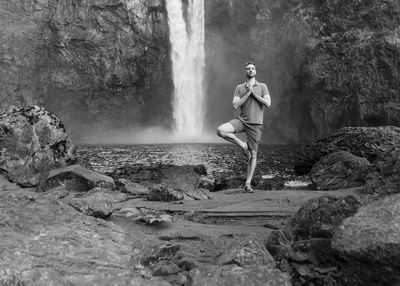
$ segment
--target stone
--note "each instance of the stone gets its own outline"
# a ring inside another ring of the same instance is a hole
[[[256,265],[245,268],[235,265],[215,266],[212,265],[196,268],[190,271],[189,274],[192,280],[192,286],[207,286],[211,285],[220,286],[236,285],[234,286],[262,286],[266,285],[277,286],[290,286],[292,285],[290,276],[276,269],[272,269],[267,266]]]
[[[112,214],[113,210],[113,199],[108,194],[100,192],[95,192],[91,193],[88,193],[83,196],[79,198],[75,197],[68,202],[71,206],[80,211],[86,215],[104,219],[108,217]]]
[[[185,190],[174,189],[163,185],[154,185],[150,187],[150,191],[148,195],[147,194],[147,199],[151,201],[178,201],[182,200],[187,201],[200,200],[204,200],[211,199],[212,197],[209,191],[205,189]]]
[[[212,192],[214,191],[215,187],[215,178],[202,177],[200,178],[199,187],[202,188],[206,189]]]
[[[351,195],[342,197],[324,196],[312,199],[303,204],[297,212],[292,217],[285,227],[292,232],[297,239],[322,238],[331,238],[335,229],[337,228],[344,219],[351,216],[356,213],[361,204],[357,198]]]
[[[378,163],[379,171],[372,172],[367,175],[366,180],[366,184],[362,191],[364,194],[368,194],[365,200],[367,203],[385,196],[395,194],[400,192],[400,150],[396,150],[386,154],[384,158]]]
[[[0,284],[5,285],[105,285],[161,285],[166,286],[170,284],[160,279],[146,279],[140,278],[140,272],[134,269],[131,264],[130,259],[133,252],[133,247],[142,248],[146,246],[145,241],[138,233],[132,234],[115,224],[85,215],[60,201],[49,200],[41,194],[21,189],[0,192],[0,231],[1,235],[0,246],[1,251],[0,268]]]
[[[200,165],[182,165],[182,166],[167,164],[156,164],[148,166],[143,164],[135,164],[119,167],[108,175],[116,179],[124,179],[147,186],[157,185],[161,184],[167,187],[179,190],[189,191],[197,189],[199,187],[201,175],[204,175],[204,166]]]
[[[398,258],[400,254],[400,194],[394,194],[373,202],[362,207],[352,216],[345,219],[335,232],[332,241],[332,247],[339,257],[342,262],[341,266],[343,279],[349,285],[395,285],[400,283],[400,262]]]
[[[140,195],[146,196],[149,192],[149,188],[145,186],[125,179],[120,178],[115,180],[116,189],[127,194],[137,196],[142,196]]]
[[[254,265],[263,265],[273,269],[277,266],[274,259],[262,243],[258,241],[257,237],[252,234],[241,238],[236,241],[226,250],[218,257],[217,263],[221,265],[234,264],[242,267],[246,267]]]
[[[369,172],[373,171],[372,164],[365,158],[356,156],[346,151],[339,151],[327,155],[321,158],[312,168],[310,172],[311,181],[314,183],[317,190],[333,190],[357,187],[365,185],[365,178]]]
[[[379,160],[384,157],[387,153],[400,148],[400,127],[390,126],[383,126],[379,127],[345,127],[336,132],[326,136],[318,140],[310,146],[304,148],[302,152],[302,156],[296,164],[295,169],[299,175],[309,173],[313,165],[320,160],[323,156],[340,151],[347,151],[358,157],[363,157],[373,164],[374,162]]]
[[[151,267],[153,270],[153,275],[156,276],[167,276],[179,273],[181,270],[177,265],[170,261],[162,260],[164,261],[160,261],[151,266]]]
[[[41,186],[41,190],[46,191],[52,188],[59,186],[64,186],[67,190],[75,192],[86,192],[96,187],[111,188],[111,189],[115,187],[114,181],[111,177],[92,171],[88,170],[83,167],[79,165],[70,166],[52,170],[50,171],[48,176],[45,180]]]
[[[1,133],[0,148],[2,151],[0,155],[0,167],[9,180],[22,186],[29,187],[36,186],[43,177],[47,176],[47,172],[52,169],[64,166],[75,160],[75,153],[74,148],[62,122],[53,114],[38,106],[24,106],[20,107],[14,107],[0,113],[0,135]]]
[[[84,196],[89,196],[93,194],[102,194],[109,197],[110,198],[112,203],[117,203],[126,201],[128,198],[127,194],[116,190],[112,190],[107,188],[103,188],[97,187],[88,191]],[[79,196],[79,194],[74,195],[77,196]]]

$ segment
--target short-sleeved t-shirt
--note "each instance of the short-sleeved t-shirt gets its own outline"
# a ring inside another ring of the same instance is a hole
[[[245,122],[251,124],[263,124],[263,107],[264,105],[259,102],[251,95],[241,106],[241,112],[239,118]],[[261,97],[265,95],[269,94],[268,88],[267,88],[266,84],[255,81],[253,88],[253,92]],[[248,88],[245,87],[246,83],[244,83],[237,86],[235,91],[234,96],[237,96],[241,98],[248,92]]]

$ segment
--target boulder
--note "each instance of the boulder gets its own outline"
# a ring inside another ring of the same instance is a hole
[[[79,198],[74,198],[69,201],[69,205],[80,211],[86,215],[91,216],[98,218],[103,218],[103,219],[108,217],[112,214],[113,210],[113,199],[108,194],[100,192],[94,192],[90,193],[84,194],[84,196]]]
[[[217,263],[221,265],[235,264],[242,267],[246,267],[254,265],[262,265],[267,266],[271,269],[276,268],[276,264],[274,259],[262,243],[258,241],[257,237],[253,234],[243,237],[236,241],[226,250],[219,256]]]
[[[312,168],[310,172],[311,181],[315,184],[316,189],[321,190],[332,190],[356,187],[365,185],[365,178],[370,171],[371,173],[372,165],[366,158],[356,156],[346,151],[339,151],[327,155],[321,158]]]
[[[262,265],[255,265],[245,268],[230,264],[232,265],[214,266],[207,266],[196,268],[190,271],[189,274],[191,278],[193,286],[210,286],[208,285],[223,286],[231,285],[240,286],[262,286],[266,285],[275,286],[290,286],[292,285],[290,276],[286,273],[283,273],[277,269],[272,269],[268,266]]]
[[[379,170],[368,174],[366,178],[366,184],[362,191],[363,193],[367,194],[365,202],[370,202],[374,200],[385,196],[394,194],[400,192],[400,150],[396,150],[386,154],[385,158],[378,164]]]
[[[387,153],[400,148],[400,127],[390,126],[383,126],[379,127],[345,127],[334,133],[320,139],[311,145],[302,149],[302,155],[297,163],[296,161],[295,170],[298,175],[301,175],[309,173],[314,164],[320,160],[324,156],[339,151],[346,151],[352,153],[353,155],[366,158],[369,162],[373,163],[384,157]]]
[[[46,191],[52,188],[59,186],[64,186],[67,190],[75,192],[86,192],[96,187],[109,188],[113,189],[115,186],[114,181],[111,177],[86,169],[79,165],[71,165],[73,166],[62,167],[64,168],[55,169],[50,171],[47,177],[41,185],[41,190]]]
[[[52,169],[64,166],[75,159],[74,148],[62,122],[53,114],[38,106],[25,106],[21,107],[16,107],[0,113],[0,148],[2,151],[0,155],[0,170],[2,170],[10,181],[17,183],[22,186],[36,186],[42,178],[46,176],[48,171]]]
[[[116,190],[126,193],[130,195],[138,196],[143,195],[147,195],[149,192],[149,188],[143,185],[124,179],[120,178],[115,180]]]
[[[174,189],[187,191],[196,189],[199,187],[201,175],[202,176],[206,174],[205,167],[202,165],[184,165],[180,166],[168,164],[157,164],[149,166],[142,164],[134,164],[120,167],[108,174],[115,179],[124,179],[147,186],[160,184]]]
[[[342,197],[324,196],[312,199],[303,204],[299,210],[295,213],[289,221],[286,226],[287,229],[294,234],[297,239],[322,238],[331,238],[335,229],[345,218],[353,215],[361,205],[358,199],[353,196],[349,195]]]
[[[112,203],[124,202],[125,201],[128,199],[128,195],[119,191],[106,188],[96,187],[83,194],[83,196],[88,196],[94,194],[104,194],[104,195],[109,197],[110,198]],[[76,197],[79,197],[80,194],[75,194]]]
[[[186,201],[201,200],[211,199],[212,197],[210,193],[207,189],[202,189],[200,188],[192,190],[184,190],[176,189],[163,185],[154,185],[150,187],[150,191],[147,196],[147,199],[151,201],[178,201],[182,200]]]
[[[332,241],[332,247],[343,263],[341,264],[343,279],[347,285],[398,285],[400,281],[400,194],[395,194],[384,198],[361,207],[356,214],[345,219],[335,232]]]

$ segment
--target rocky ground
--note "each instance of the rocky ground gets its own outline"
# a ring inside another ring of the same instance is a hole
[[[255,184],[256,193],[243,193],[238,188],[216,188],[224,178],[208,178],[204,166],[140,165],[122,166],[109,174],[102,174],[92,171],[88,163],[77,158],[63,126],[54,115],[37,106],[24,106],[0,113],[1,154],[0,169],[0,285],[256,285],[397,285],[400,281],[399,249],[400,233],[400,190],[399,186],[400,146],[399,128],[390,126],[375,128],[356,127],[344,129],[319,140],[305,149],[296,170],[309,174],[317,190],[274,190],[262,184]]]

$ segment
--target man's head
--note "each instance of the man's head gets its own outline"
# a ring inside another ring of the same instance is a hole
[[[245,73],[247,78],[250,79],[255,77],[256,75],[256,68],[254,63],[252,62],[247,62],[245,65]]]

